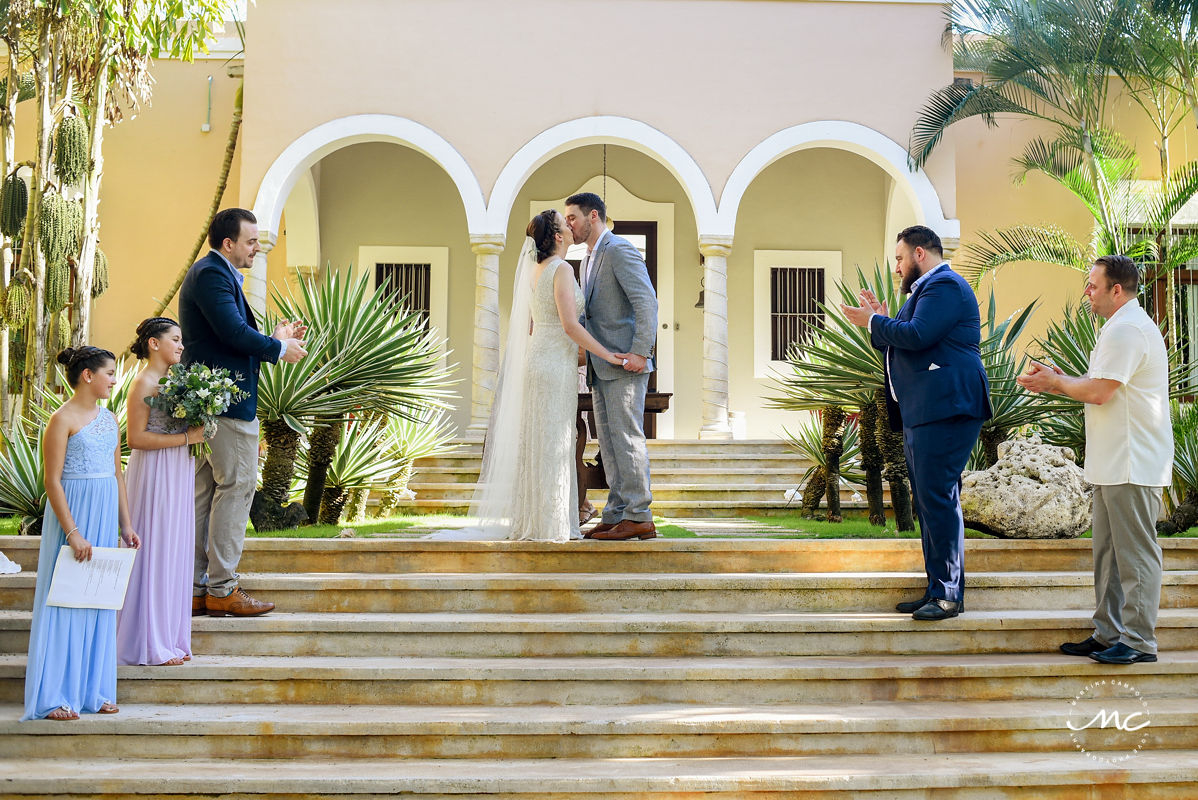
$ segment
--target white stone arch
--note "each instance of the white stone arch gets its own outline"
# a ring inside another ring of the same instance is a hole
[[[276,158],[262,179],[253,208],[261,229],[276,233],[286,199],[299,177],[328,154],[354,144],[369,142],[391,142],[415,149],[441,166],[457,186],[466,214],[468,228],[472,233],[485,228],[486,205],[476,176],[460,153],[445,139],[429,128],[406,118],[381,114],[364,114],[339,118],[322,124],[298,137]]]
[[[858,123],[828,120],[801,124],[779,131],[761,142],[745,155],[730,175],[721,196],[716,227],[709,231],[700,228],[700,233],[733,236],[740,203],[750,184],[768,166],[782,157],[801,150],[822,147],[844,150],[866,158],[889,174],[912,205],[920,223],[929,226],[943,238],[960,238],[960,220],[945,217],[940,199],[931,181],[921,168],[909,169],[907,150],[882,133]]]
[[[716,207],[710,183],[692,156],[671,137],[647,124],[630,118],[613,116],[595,116],[566,121],[544,131],[525,144],[507,163],[499,175],[491,192],[487,210],[488,222],[487,234],[504,234],[517,196],[529,177],[540,167],[558,155],[583,146],[609,144],[621,146],[641,152],[663,165],[678,181],[688,196],[700,231],[716,223]]]

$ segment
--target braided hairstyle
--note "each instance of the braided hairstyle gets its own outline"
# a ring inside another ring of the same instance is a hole
[[[558,212],[553,209],[547,209],[536,216],[532,219],[526,229],[526,235],[532,238],[536,246],[538,262],[546,260],[553,254],[557,246],[555,236],[561,231],[557,218]]]
[[[57,362],[66,367],[68,383],[73,388],[77,385],[83,371],[88,370],[95,372],[111,361],[115,363],[116,358],[112,351],[88,345],[75,348],[69,347],[61,351],[57,356]]]
[[[153,317],[142,321],[138,326],[136,332],[137,339],[131,348],[132,354],[139,359],[148,359],[149,355],[148,340],[159,338],[173,328],[179,327],[179,323],[168,317]]]

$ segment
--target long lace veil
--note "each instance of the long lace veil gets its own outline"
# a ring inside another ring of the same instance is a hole
[[[525,382],[530,337],[532,284],[537,263],[535,242],[526,236],[519,258],[513,288],[513,297],[505,349],[498,377],[483,453],[480,475],[473,494],[469,514],[477,520],[476,527],[438,533],[432,538],[467,539],[506,539],[511,529],[516,486],[518,447],[522,420],[525,416]]]

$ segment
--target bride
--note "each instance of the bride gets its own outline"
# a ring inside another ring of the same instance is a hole
[[[615,365],[621,365],[626,355],[609,352],[584,329],[579,320],[583,312],[583,295],[564,256],[574,238],[561,213],[547,209],[531,219],[517,269],[506,350],[500,371],[480,471],[469,514],[478,520],[478,527],[433,533],[429,538],[466,540],[498,539],[564,542],[579,536],[575,455],[579,346]]]

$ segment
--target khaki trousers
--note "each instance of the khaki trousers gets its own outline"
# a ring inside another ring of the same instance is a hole
[[[206,593],[224,598],[237,588],[239,576],[236,570],[241,557],[250,509],[257,483],[259,424],[257,419],[247,421],[223,417],[217,421],[217,433],[209,442],[212,452],[196,460],[195,503],[195,567],[193,593],[198,596]]]
[[[1162,488],[1130,484],[1094,486],[1092,537],[1096,610],[1093,618],[1096,640],[1107,645],[1122,643],[1138,651],[1155,654],[1157,650],[1155,628],[1161,592],[1163,563],[1162,552],[1156,538],[1155,524],[1162,508]]]

